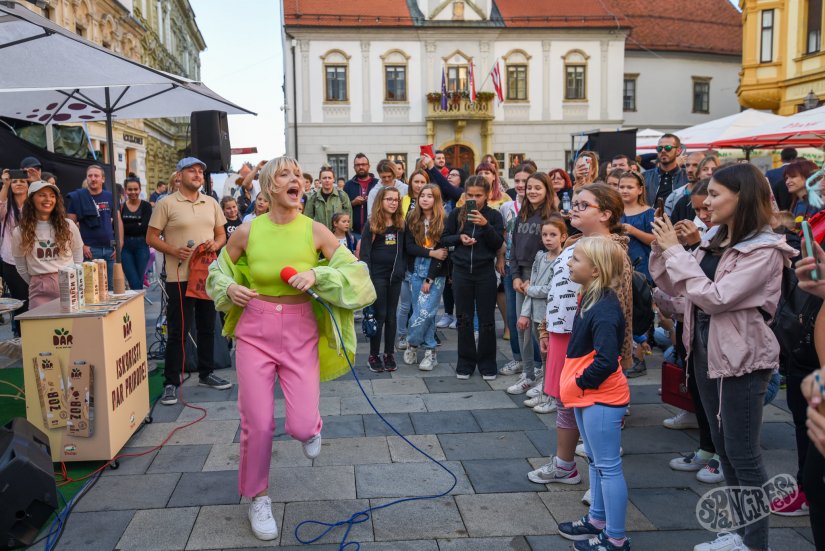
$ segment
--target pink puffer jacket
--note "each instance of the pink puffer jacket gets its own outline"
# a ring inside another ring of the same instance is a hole
[[[761,311],[774,316],[779,300],[783,266],[790,265],[790,259],[798,253],[785,242],[785,237],[766,229],[725,251],[720,260],[714,281],[708,280],[699,264],[706,252],[698,247],[692,254],[679,245],[663,251],[654,241],[649,266],[652,277],[663,292],[674,297],[683,296],[685,300],[683,341],[689,356],[693,342],[694,310],[697,306],[711,316],[708,341],[708,369],[710,378],[733,377],[744,375],[753,371],[778,368],[779,346]],[[701,246],[708,246],[704,240]]]

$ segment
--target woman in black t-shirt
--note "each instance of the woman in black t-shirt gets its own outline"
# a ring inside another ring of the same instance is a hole
[[[147,267],[150,254],[149,248],[146,242],[146,236],[148,225],[152,212],[152,208],[149,202],[140,199],[141,185],[137,179],[127,178],[125,182],[126,201],[121,208],[121,215],[123,223],[124,239],[122,251],[122,263],[125,276],[129,284],[129,288],[133,290],[143,289],[144,277]]]

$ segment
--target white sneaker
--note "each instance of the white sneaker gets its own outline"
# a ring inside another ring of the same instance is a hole
[[[674,470],[686,472],[694,472],[699,471],[706,466],[708,462],[713,456],[706,458],[702,456],[707,453],[698,449],[697,450],[686,455],[672,459],[669,463],[670,468]]]
[[[583,458],[587,459],[587,456],[585,452],[584,444],[582,443],[581,443],[576,446],[575,454]],[[620,456],[623,456],[623,448],[624,447],[620,446]]]
[[[303,448],[303,452],[306,457],[310,459],[314,459],[320,454],[322,441],[321,435],[317,434],[306,441],[302,443]]]
[[[585,505],[590,506],[592,501],[591,496],[591,489],[588,489],[583,496],[581,500]]]
[[[468,374],[460,373],[456,373],[456,375],[457,379],[462,380],[468,380],[470,379],[470,375]]]
[[[483,380],[488,381],[496,380],[497,376],[496,374],[491,374],[493,375],[483,375],[482,378]]]
[[[535,380],[528,378],[523,372],[517,382],[506,389],[506,393],[514,395],[523,394],[528,390],[534,386]]]
[[[543,395],[544,379],[542,378],[537,378],[535,385],[530,389],[526,392],[526,396],[530,398],[538,397]]]
[[[253,499],[248,511],[248,516],[253,533],[258,539],[266,541],[272,540],[276,538],[278,534],[277,524],[272,514],[271,505],[271,499],[267,496],[261,496]]]
[[[449,325],[449,328],[452,329],[457,329],[457,320],[458,319],[454,318],[453,319]]]
[[[408,348],[408,344],[406,335],[402,335],[404,336],[399,336],[399,337],[396,343],[395,347],[397,351],[405,350]]]
[[[557,411],[557,404],[555,399],[547,395],[543,395],[544,401],[538,404],[532,408],[535,413],[542,414],[548,414]]]
[[[543,397],[541,396],[534,396],[524,400],[523,403],[527,408],[532,408],[542,403]],[[529,392],[525,395],[529,396]]]
[[[419,365],[419,370],[424,371],[430,371],[438,365],[437,356],[434,350],[425,350],[423,358]]]
[[[512,360],[498,370],[499,374],[504,375],[512,375],[520,373],[524,370],[523,369],[520,361]]]
[[[696,473],[696,478],[701,482],[708,484],[717,484],[724,481],[724,476],[718,455],[714,455],[701,470]]]
[[[454,320],[453,316],[445,313],[440,318],[437,322],[436,325],[437,328],[445,328],[449,327]]]
[[[694,547],[694,551],[748,551],[748,547],[744,543],[742,539],[738,534],[722,532],[718,534],[718,538],[710,542],[698,544]]]
[[[548,463],[537,469],[528,473],[528,479],[532,482],[540,484],[555,483],[559,483],[571,485],[581,483],[581,476],[578,472],[577,468],[575,464],[571,470],[566,470],[559,467],[556,463],[556,459],[554,455]]]
[[[695,414],[684,410],[682,410],[676,415],[663,421],[663,427],[675,430],[694,429],[699,428]]]
[[[417,361],[417,347],[407,346],[403,354],[403,359],[406,365],[414,365]]]

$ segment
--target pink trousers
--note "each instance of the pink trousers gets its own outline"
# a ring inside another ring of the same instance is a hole
[[[29,284],[29,309],[33,309],[60,297],[59,291],[58,276],[57,272],[31,276]]]
[[[274,407],[275,380],[279,379],[284,394],[286,418],[284,430],[294,438],[303,442],[320,433],[322,428],[322,422],[319,412],[320,389],[317,324],[309,302],[296,305],[276,304],[254,299],[245,307],[236,328],[236,367],[239,391],[238,404],[241,421],[239,480],[239,493],[243,496],[255,496],[268,487],[273,435],[275,430]]]

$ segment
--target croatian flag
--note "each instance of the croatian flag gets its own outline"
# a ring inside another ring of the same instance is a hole
[[[441,88],[441,109],[446,112],[448,103],[447,100],[447,94],[446,73],[444,67],[442,67]]]
[[[501,76],[499,67],[498,58],[495,62],[490,74],[491,75],[494,88],[499,103],[503,103],[504,99],[502,88],[501,80]]]
[[[470,91],[470,101],[474,103],[476,100],[476,87],[474,75],[474,65],[471,60],[469,67],[469,73],[468,75],[469,79]]]

